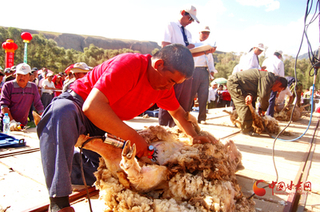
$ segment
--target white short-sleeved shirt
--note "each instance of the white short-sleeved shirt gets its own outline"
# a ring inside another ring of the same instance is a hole
[[[170,22],[166,27],[164,32],[164,36],[162,41],[172,43],[172,44],[176,43],[180,44],[185,45],[185,43],[183,37],[181,26],[182,26],[179,21],[175,22]],[[190,32],[185,28],[185,33],[187,37],[189,44],[193,44],[192,40],[192,36]]]
[[[196,57],[194,57],[194,61],[195,67],[208,67],[209,72],[218,73],[218,72],[215,68],[214,64],[214,60],[212,54],[206,54],[208,55],[203,55]],[[207,45],[207,43],[203,42],[202,43],[199,39],[196,43],[195,41],[195,47],[198,47],[203,45]]]
[[[285,77],[284,76],[284,65],[282,61],[276,56],[274,55],[270,57],[266,59],[265,59],[262,65],[262,66],[266,66],[266,70],[269,72],[273,73],[277,76]]]
[[[253,50],[246,55],[242,57],[240,61],[239,66],[240,71],[243,70],[241,71],[252,69],[258,69],[260,70],[261,68],[259,64],[258,58],[256,54],[255,55]]]
[[[275,103],[276,105],[278,104],[282,104],[284,101],[286,96],[289,95],[287,96],[292,96],[292,92],[290,90],[288,86],[285,90],[281,91],[279,95],[276,99]]]
[[[212,87],[209,88],[208,97],[208,102],[211,103],[209,102],[214,102],[216,99],[216,95],[217,89],[213,89]]]
[[[43,88],[46,86],[50,88],[55,88],[55,86],[53,82],[51,81],[50,83],[46,78],[42,83],[42,93],[47,93],[52,94],[53,92],[53,90]]]

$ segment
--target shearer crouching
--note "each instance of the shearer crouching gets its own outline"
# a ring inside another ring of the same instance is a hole
[[[194,143],[216,142],[211,137],[198,135],[190,122],[186,119],[187,115],[176,99],[173,85],[181,83],[192,76],[194,68],[192,53],[185,47],[179,44],[173,44],[162,48],[155,56],[129,53],[119,55],[97,66],[84,77],[76,81],[71,87],[71,91],[65,93],[54,99],[46,109],[37,127],[37,132],[40,139],[40,146],[43,168],[50,199],[50,212],[61,211],[74,211],[70,205],[68,196],[72,193],[71,184],[81,184],[81,178],[78,157],[74,157],[74,147],[80,135],[101,136],[107,132],[130,141],[135,144],[137,157],[143,157],[148,155],[148,146],[144,139],[133,129],[124,123],[123,120],[129,120],[140,114],[156,103],[160,107],[167,110],[188,135],[192,137]],[[99,165],[99,154],[85,149],[83,153],[85,174],[87,183],[92,185],[95,180],[94,173]],[[116,154],[121,154],[121,149],[116,151],[110,150],[110,160]]]

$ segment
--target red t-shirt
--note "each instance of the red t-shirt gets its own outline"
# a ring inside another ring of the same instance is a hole
[[[175,96],[174,89],[166,90],[154,90],[149,83],[147,76],[147,70],[151,55],[147,55],[128,53],[119,55],[97,66],[91,71],[86,74],[83,78],[77,80],[71,85],[71,89],[81,96],[85,100],[89,94],[92,88],[96,88],[102,92],[108,99],[111,107],[121,120],[129,120],[142,113],[156,103],[161,108],[172,111],[178,109],[179,103]]]
[[[227,91],[229,90],[224,90],[222,93],[222,100],[229,101],[231,101],[231,96],[229,92]]]

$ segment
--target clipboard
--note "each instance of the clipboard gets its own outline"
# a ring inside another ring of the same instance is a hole
[[[208,45],[205,45],[197,47],[190,49],[191,54],[192,53],[197,53],[207,51],[214,47],[215,46]]]

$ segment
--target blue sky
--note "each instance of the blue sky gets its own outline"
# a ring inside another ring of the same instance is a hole
[[[11,5],[15,12],[2,9],[1,13],[0,26],[59,32],[101,36],[111,38],[146,40],[160,42],[166,24],[170,21],[178,20],[181,10],[187,5],[194,5],[197,9],[200,24],[193,23],[187,27],[196,39],[199,29],[205,25],[211,26],[211,34],[207,42],[212,43],[217,42],[217,50],[223,51],[246,52],[257,43],[263,42],[268,48],[266,55],[272,54],[274,50],[281,50],[286,54],[296,56],[299,47],[303,28],[303,21],[307,0],[192,0],[118,0],[77,0],[57,0],[53,1],[37,0],[24,1],[20,0],[10,0],[10,3],[5,0],[0,0],[1,5]],[[308,34],[313,50],[319,49],[319,18],[309,27]],[[306,44],[300,52],[304,53],[308,51]],[[316,10],[314,4],[312,13]]]

